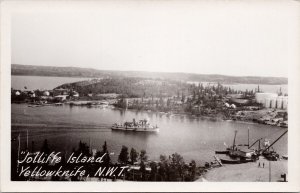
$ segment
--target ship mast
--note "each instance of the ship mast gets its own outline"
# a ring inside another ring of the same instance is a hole
[[[19,162],[20,148],[20,134],[19,132],[18,139],[18,148],[17,161],[17,174],[18,172],[19,166]]]
[[[26,150],[28,151],[29,146],[28,145],[28,130],[27,128],[26,139]]]
[[[235,145],[235,141],[237,133],[237,130],[235,130],[235,133],[233,143],[232,150],[234,150]]]
[[[249,128],[248,130],[248,146],[247,144],[249,150]]]

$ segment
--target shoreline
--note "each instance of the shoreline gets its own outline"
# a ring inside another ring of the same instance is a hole
[[[214,115],[209,116],[207,115],[199,115],[188,113],[178,113],[164,112],[148,110],[141,110],[132,108],[128,109],[126,109],[118,107],[114,107],[114,109],[125,110],[129,110],[137,112],[150,112],[154,113],[163,114],[169,117],[176,116],[186,116],[190,118],[196,118],[205,119],[213,121],[226,121],[239,123],[248,124],[252,124],[265,125],[274,126],[280,128],[289,128],[287,127],[286,127],[275,125],[265,123],[251,120],[235,120],[231,118],[222,118],[222,116]],[[264,109],[262,110],[266,110],[268,109]],[[254,112],[253,110],[252,112]]]
[[[247,124],[255,124],[264,125],[275,126],[281,128],[288,128],[288,126],[280,126],[277,124],[267,124],[270,123],[272,122],[270,121],[267,122],[250,120],[248,116],[244,119],[238,120],[231,118],[224,118],[224,116],[220,116],[220,114],[204,115],[195,114],[183,112],[181,113],[173,113],[170,111],[166,112],[162,111],[158,111],[142,109],[143,110],[132,108],[126,108],[118,107],[113,104],[109,104],[108,107],[109,108],[113,107],[114,109],[123,110],[129,110],[137,112],[145,112],[152,113],[163,114],[169,117],[176,116],[186,116],[190,118],[196,118],[205,119],[213,121],[227,121],[240,123]],[[85,107],[99,107],[108,108],[106,107],[101,106],[101,104],[96,104],[103,100],[90,101],[86,100],[78,100],[77,102],[81,103],[79,104],[81,105],[76,105],[74,106]],[[262,110],[258,110],[258,112],[254,111],[248,111],[257,115],[259,111],[275,111],[272,109],[260,109]],[[55,106],[56,104],[54,103],[52,104],[42,104],[37,107],[50,106]],[[31,104],[33,103],[23,102],[13,102],[10,104]],[[70,101],[66,102],[61,104],[64,104],[69,105],[74,103],[76,101]],[[242,111],[245,112],[247,111]]]

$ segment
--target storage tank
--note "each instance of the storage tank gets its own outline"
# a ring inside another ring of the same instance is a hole
[[[283,109],[282,104],[282,97],[277,97],[276,102],[276,108],[279,109]]]
[[[271,101],[271,106],[270,104],[271,108],[277,108],[276,103],[277,105],[276,101],[277,102],[276,98],[272,98],[270,99]]]
[[[257,103],[261,103],[262,104],[266,103],[266,99],[271,98],[277,97],[279,95],[276,93],[256,93],[255,96],[255,100]]]
[[[267,108],[271,108],[271,101],[268,97],[267,99],[266,97],[265,101],[264,105],[265,103],[264,107]]]
[[[288,107],[288,97],[284,96],[286,97],[283,97],[282,102],[282,107],[283,109],[287,109]]]
[[[275,96],[271,96],[269,99],[270,101],[270,107],[268,108],[275,108],[273,109],[277,108],[277,98],[279,97]]]

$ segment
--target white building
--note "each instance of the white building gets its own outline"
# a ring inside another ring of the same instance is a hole
[[[273,98],[278,96],[278,94],[274,93],[256,93],[255,95],[255,99],[257,103],[263,104],[266,103],[266,99]]]
[[[79,97],[79,93],[75,91],[74,90],[72,94],[74,94],[71,96],[75,97]]]
[[[49,96],[50,94],[50,92],[48,91],[44,91],[43,94],[45,96]]]
[[[61,101],[65,101],[69,95],[58,95],[53,98],[55,98]]]
[[[263,104],[264,107],[269,108],[283,109],[287,109],[288,107],[288,97],[286,96],[278,96],[278,94],[274,93],[256,93],[255,95],[255,99],[257,103]]]

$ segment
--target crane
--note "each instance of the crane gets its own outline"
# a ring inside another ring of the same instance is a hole
[[[263,149],[261,153],[263,153],[267,151],[268,149],[269,151],[269,148],[273,146],[276,142],[288,132],[288,130],[286,130],[283,134],[278,137],[273,143],[264,149]]]

